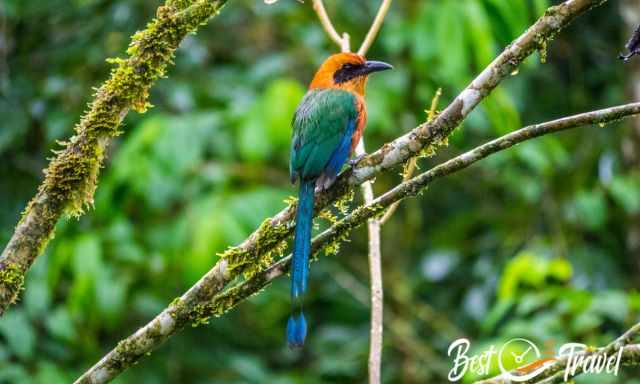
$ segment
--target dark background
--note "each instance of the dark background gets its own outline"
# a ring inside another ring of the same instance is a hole
[[[297,193],[287,180],[291,116],[317,66],[336,48],[324,33],[308,1],[281,0],[270,6],[258,0],[234,0],[213,20],[181,45],[169,74],[152,89],[150,102],[156,106],[144,115],[130,113],[124,121],[124,134],[111,145],[94,204],[82,218],[61,220],[49,246],[30,271],[21,300],[0,319],[0,383],[68,383],[181,294],[217,261],[216,253],[241,241],[265,219],[285,207],[284,199]],[[385,298],[385,340],[383,370],[385,382],[444,382],[452,361],[445,353],[452,340],[469,336],[474,352],[522,336],[552,350],[569,341],[603,346],[638,320],[640,311],[640,171],[640,130],[629,120],[601,127],[587,127],[527,142],[435,183],[417,199],[404,202],[382,233]],[[69,137],[93,91],[110,73],[105,58],[123,55],[132,34],[152,18],[159,1],[143,0],[0,1],[0,241],[6,244],[24,206],[34,194],[57,141]],[[117,379],[115,383],[345,383],[366,381],[369,321],[366,233],[361,227],[335,256],[313,264],[307,305],[310,333],[303,352],[287,350],[283,329],[289,310],[288,281],[283,278],[211,325],[185,330]],[[368,87],[369,124],[365,136],[370,150],[420,124],[438,86],[443,88],[442,109],[475,75],[545,10],[548,0],[396,0],[368,57],[393,63],[396,69],[374,77]],[[578,19],[549,45],[545,64],[536,53],[467,119],[434,158],[419,161],[422,170],[485,141],[531,123],[635,100],[638,66],[617,60],[640,7],[635,1],[613,1]],[[337,30],[349,32],[356,48],[367,30],[380,2],[371,0],[326,1]],[[376,178],[375,190],[380,193],[401,180],[394,172]],[[624,378],[584,376],[578,383],[633,382]],[[634,376],[632,368],[623,368],[623,377]]]

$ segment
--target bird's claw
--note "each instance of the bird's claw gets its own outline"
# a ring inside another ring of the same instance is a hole
[[[621,53],[621,54],[618,55],[618,59],[619,59],[625,62],[625,63],[631,59],[635,54],[634,52],[630,52],[626,54],[627,55]]]
[[[367,156],[367,153],[363,153],[356,156],[349,160],[349,165],[353,170],[363,158]]]

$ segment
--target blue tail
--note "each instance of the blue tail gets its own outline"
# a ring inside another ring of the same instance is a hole
[[[302,297],[307,288],[308,269],[308,265],[310,250],[312,219],[313,215],[314,199],[315,180],[306,180],[301,182],[296,217],[296,226],[295,231],[293,257],[291,267],[291,288],[292,312],[287,324],[287,342],[290,347],[302,347],[305,339],[307,330],[306,323],[302,309]]]

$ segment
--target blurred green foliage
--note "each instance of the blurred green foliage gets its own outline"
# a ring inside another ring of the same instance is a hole
[[[152,90],[153,109],[141,116],[131,112],[124,123],[125,134],[112,144],[95,199],[95,208],[80,219],[60,222],[54,239],[29,273],[21,301],[0,320],[0,383],[67,383],[182,293],[217,261],[216,253],[243,240],[263,219],[285,207],[283,200],[294,193],[287,176],[290,117],[317,65],[334,50],[307,3],[285,0],[269,6],[258,0],[230,1],[219,17],[185,42],[176,55],[176,67]],[[630,121],[550,136],[523,144],[433,185],[421,198],[404,203],[382,233],[387,313],[383,370],[386,382],[444,382],[452,361],[445,355],[449,343],[460,337],[470,337],[476,350],[520,336],[556,346],[569,341],[602,346],[640,318],[638,243],[640,227],[640,172],[620,148],[629,141]],[[0,2],[0,241],[7,242],[26,202],[34,194],[55,141],[68,137],[95,88],[109,73],[105,58],[124,54],[130,35],[152,17],[159,2],[148,0],[52,0],[47,2],[6,0]],[[119,383],[237,383],[254,382],[287,383],[362,382],[366,376],[368,335],[366,236],[358,230],[335,258],[313,264],[308,308],[311,331],[307,347],[299,353],[286,349],[283,326],[289,310],[287,283],[284,278],[225,316],[197,329],[186,330],[115,381]],[[396,69],[371,80],[368,91],[369,123],[366,135],[370,150],[421,123],[436,88],[444,87],[441,108],[548,6],[548,0],[396,0],[370,56],[393,63]],[[488,98],[452,136],[449,146],[421,164],[422,169],[482,142],[526,124],[627,101],[633,67],[615,60],[627,34],[615,1],[594,12],[581,18],[550,45],[545,65],[536,54]],[[349,30],[355,46],[365,33],[379,3],[372,0],[326,1],[338,30]],[[377,177],[375,189],[382,192],[399,181],[398,174]],[[582,383],[632,382],[622,378],[584,376]]]

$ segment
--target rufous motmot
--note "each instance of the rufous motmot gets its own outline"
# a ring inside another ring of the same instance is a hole
[[[354,151],[362,135],[367,119],[366,106],[364,100],[366,82],[369,74],[393,68],[389,64],[378,61],[368,61],[362,56],[352,53],[339,53],[331,56],[323,63],[315,75],[307,92],[298,106],[293,117],[293,133],[290,157],[290,175],[292,183],[300,181],[291,269],[291,284],[292,312],[287,324],[287,341],[290,347],[302,347],[308,330],[302,308],[302,297],[307,288],[308,268],[315,189],[325,189],[331,185],[343,166]]]

